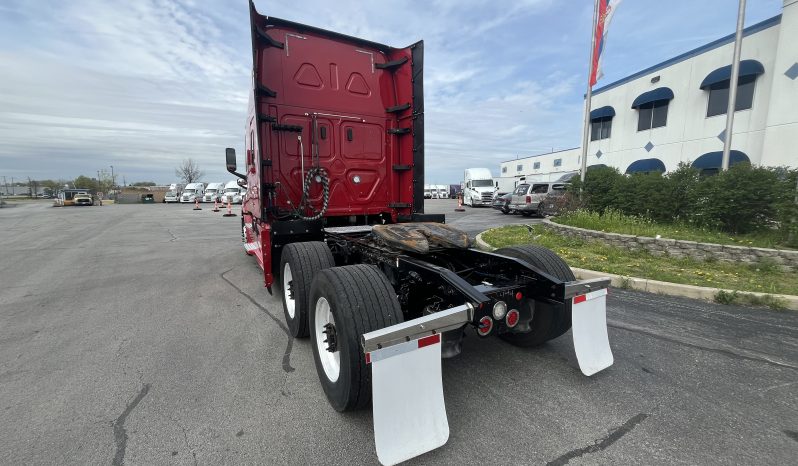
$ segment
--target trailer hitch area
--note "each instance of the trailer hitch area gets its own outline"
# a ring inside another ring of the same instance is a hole
[[[372,400],[375,443],[377,455],[381,464],[393,465],[440,447],[448,441],[449,429],[442,388],[441,351],[442,332],[462,327],[473,320],[475,308],[471,303],[462,305],[385,328],[364,334],[362,340],[366,361],[372,368]]]
[[[580,369],[586,376],[590,376],[612,365],[614,361],[613,355],[609,344],[606,317],[606,298],[610,282],[610,278],[599,278],[594,279],[568,282],[564,284],[564,298],[572,301],[572,333],[575,351]]]

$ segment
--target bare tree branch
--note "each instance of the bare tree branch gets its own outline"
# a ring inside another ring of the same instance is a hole
[[[181,166],[175,169],[175,175],[187,183],[185,184],[197,182],[206,174],[199,168],[199,166],[193,159],[189,158],[188,159],[184,159]]]

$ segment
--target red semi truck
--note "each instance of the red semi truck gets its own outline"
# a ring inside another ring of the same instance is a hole
[[[397,48],[259,14],[250,1],[253,67],[242,174],[238,171],[235,149],[226,149],[226,168],[248,186],[241,213],[244,248],[259,262],[269,292],[277,279],[288,329],[295,338],[310,337],[320,383],[333,409],[344,411],[372,406],[376,452],[382,464],[395,464],[446,444],[449,432],[441,382],[441,358],[457,356],[466,331],[484,338],[496,336],[515,346],[539,346],[571,329],[579,366],[587,376],[610,366],[614,360],[608,343],[605,306],[608,279],[577,281],[566,263],[553,252],[537,246],[511,247],[488,253],[471,248],[469,236],[445,224],[445,216],[424,214],[424,145],[423,42]]]

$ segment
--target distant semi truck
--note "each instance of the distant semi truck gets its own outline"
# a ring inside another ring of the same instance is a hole
[[[463,189],[463,203],[471,207],[482,206],[489,206],[492,204],[493,196],[496,188],[489,168],[470,168],[465,170],[464,174]]]
[[[208,184],[204,191],[202,202],[209,202],[221,201],[221,197],[224,189],[224,183],[208,183]]]
[[[180,203],[193,203],[203,197],[205,187],[204,183],[190,183],[185,186],[182,192],[180,199]]]

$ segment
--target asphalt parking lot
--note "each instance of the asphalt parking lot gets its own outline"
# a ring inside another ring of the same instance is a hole
[[[254,259],[243,254],[239,218],[224,218],[206,205],[194,212],[189,205],[125,205],[55,209],[39,202],[0,211],[0,463],[11,464],[376,464],[370,411],[340,414],[329,407],[318,382],[308,341],[287,338],[279,298],[268,295]],[[442,363],[451,437],[445,446],[410,462],[414,464],[791,464],[798,455],[798,314],[731,306],[611,289],[608,307],[609,333],[615,357],[615,366],[588,379],[578,371],[569,333],[537,350],[518,349],[495,339],[466,338],[461,356]],[[490,209],[469,209],[458,216],[447,211],[453,201],[430,201],[426,210],[451,214],[450,223],[474,233],[503,221],[528,222],[527,218],[506,216]]]

